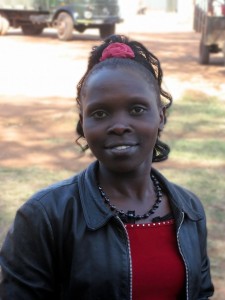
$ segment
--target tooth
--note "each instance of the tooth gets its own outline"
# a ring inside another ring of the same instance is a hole
[[[116,149],[121,150],[127,149],[129,146],[120,146],[116,147]]]

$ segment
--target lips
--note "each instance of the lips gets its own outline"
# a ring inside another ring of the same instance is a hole
[[[125,150],[132,147],[137,146],[137,143],[122,143],[118,144],[118,143],[116,144],[111,144],[106,146],[105,148],[108,149]]]
[[[117,157],[123,157],[129,156],[129,157],[135,154],[136,150],[137,152],[138,144],[136,143],[117,143],[113,144],[107,145],[107,147],[105,147],[106,150],[109,155],[114,155]]]

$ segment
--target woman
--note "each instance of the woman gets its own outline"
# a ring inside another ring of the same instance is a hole
[[[206,222],[203,208],[197,197],[183,188],[171,183],[152,167],[152,163],[166,159],[170,148],[158,139],[166,121],[166,112],[172,102],[171,96],[161,88],[162,72],[159,60],[140,43],[128,40],[125,36],[111,36],[102,44],[91,52],[87,71],[78,85],[77,102],[79,110],[78,134],[87,141],[87,145],[96,157],[96,161],[85,170],[72,178],[56,184],[37,193],[18,210],[13,226],[6,239],[1,252],[2,280],[0,290],[1,300],[12,299],[65,299],[100,299],[139,300],[208,299],[213,293],[209,262],[206,249]]]

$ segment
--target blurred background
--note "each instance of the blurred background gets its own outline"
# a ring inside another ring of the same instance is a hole
[[[84,1],[86,4],[90,2],[85,17],[81,18],[82,11],[74,12],[69,19],[65,12],[53,20],[53,13],[48,16],[48,8],[53,10],[57,1],[39,1],[43,7],[33,7],[28,0],[0,1],[0,139],[1,143],[0,154],[0,246],[19,206],[40,188],[70,176],[82,170],[94,159],[90,153],[82,154],[76,143],[75,125],[77,117],[75,100],[76,94],[76,85],[86,69],[88,56],[92,47],[99,44],[102,37],[111,31],[126,35],[130,38],[141,42],[160,59],[164,73],[164,87],[173,95],[174,101],[162,139],[170,145],[171,153],[168,160],[155,166],[173,181],[190,189],[200,197],[205,207],[208,223],[208,250],[211,261],[213,279],[216,290],[213,300],[225,300],[225,223],[224,219],[225,207],[225,70],[224,62],[225,22],[224,1],[160,0],[131,1],[127,0],[112,1],[118,8],[113,26],[104,26],[100,23],[105,17],[109,18],[110,10],[107,6],[108,1],[101,0],[101,8],[105,16],[91,27],[92,13],[94,13],[94,1]],[[75,30],[69,31],[66,26],[71,27],[72,17],[83,20]],[[60,1],[60,8],[72,1]],[[45,12],[40,15],[37,11],[43,8]],[[14,11],[13,15],[7,15],[10,10]],[[30,22],[30,14],[34,23]]]

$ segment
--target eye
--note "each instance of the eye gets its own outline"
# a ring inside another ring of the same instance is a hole
[[[102,119],[106,117],[107,115],[107,113],[103,110],[98,110],[94,112],[93,111],[92,116],[96,119]]]
[[[141,106],[140,106],[134,106],[133,108],[132,106],[131,112],[130,110],[131,115],[138,115],[136,116],[141,115],[147,110],[143,107]]]

